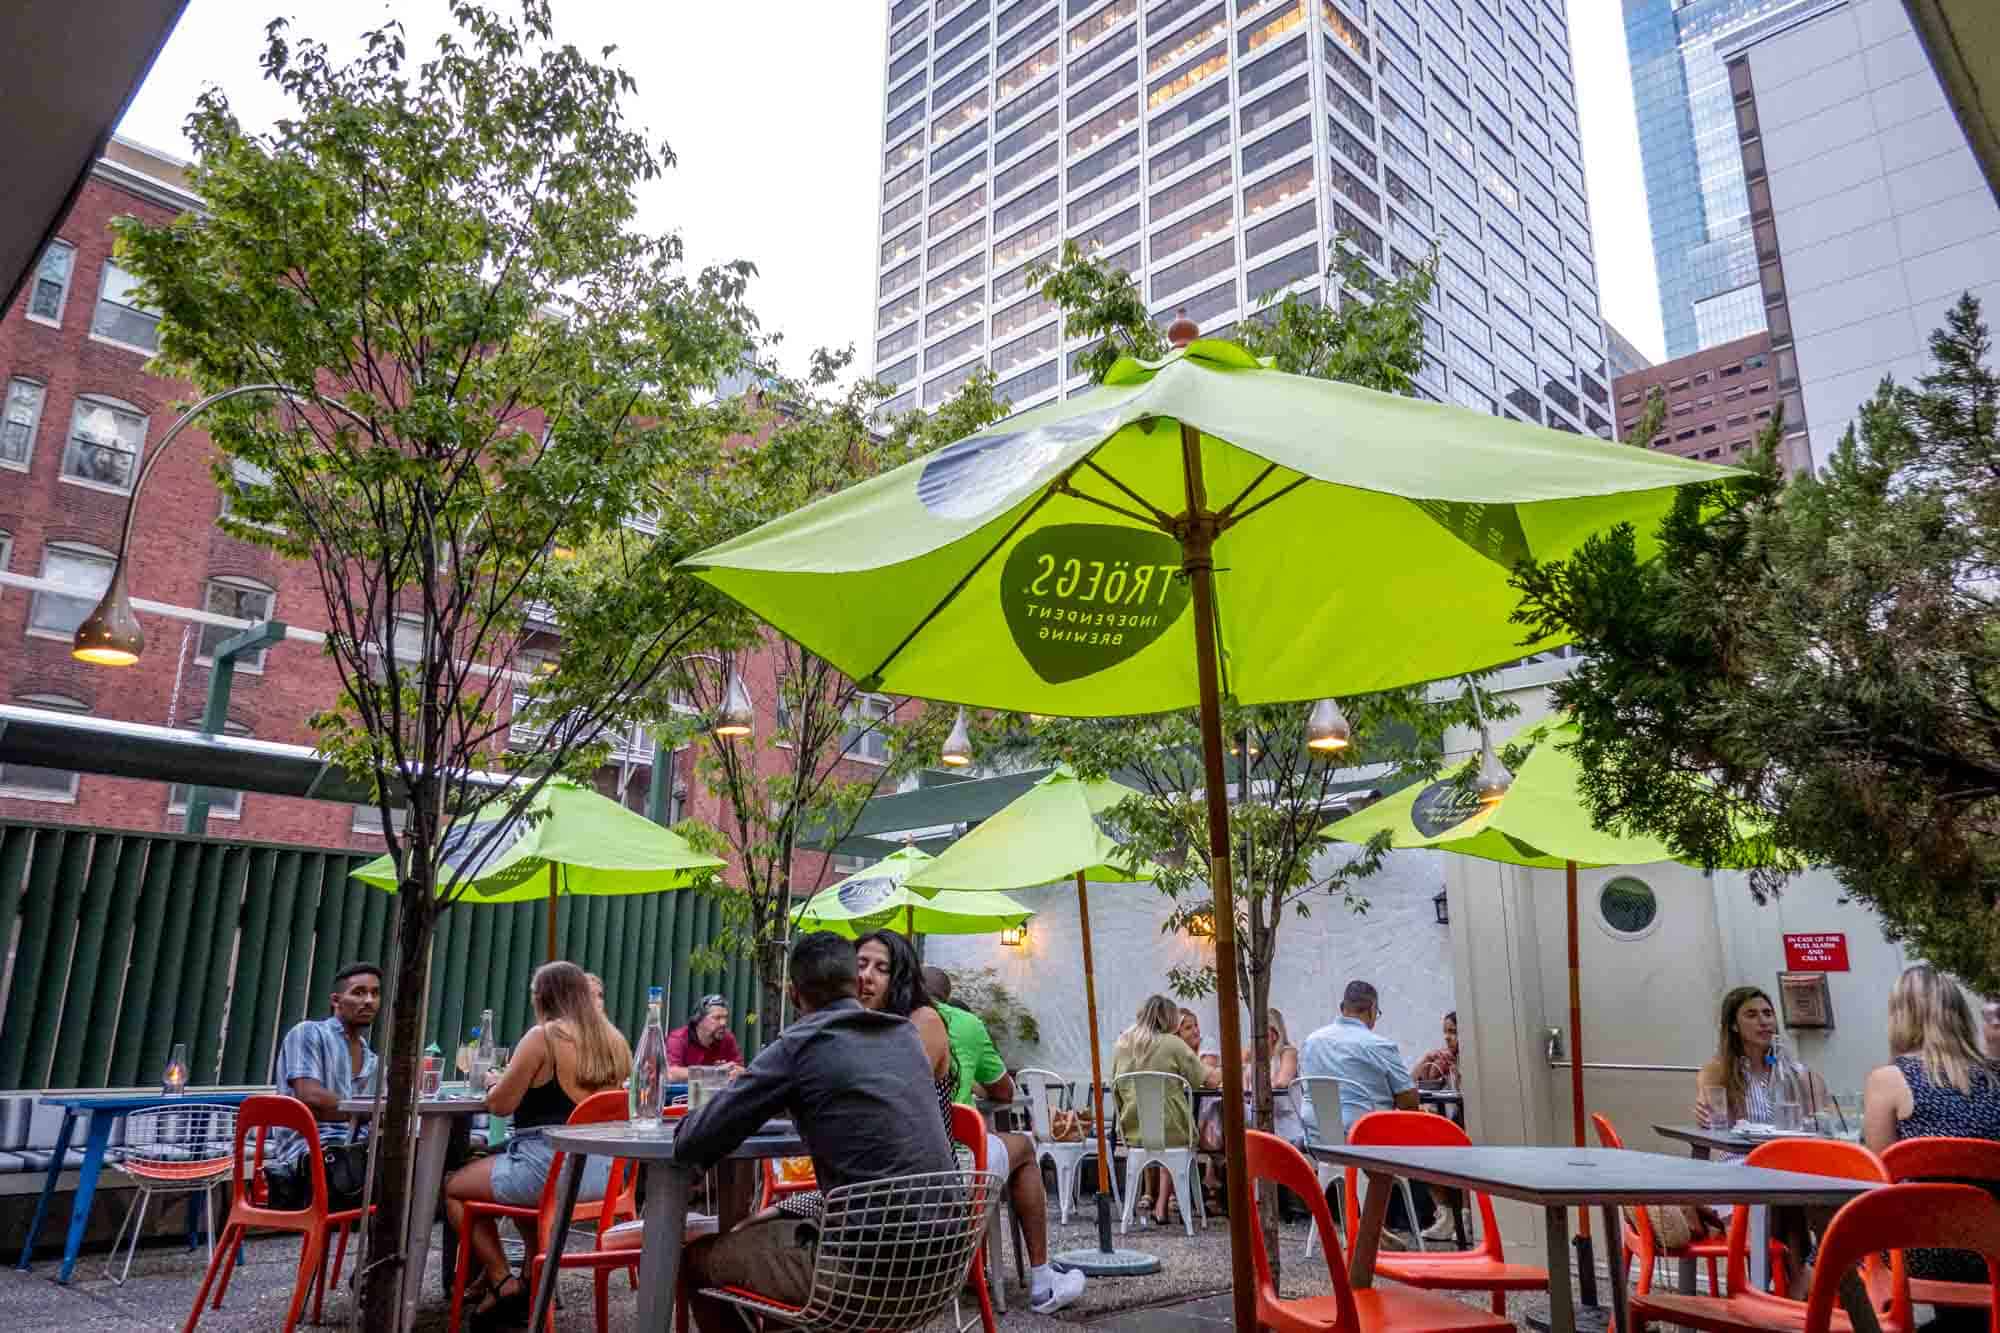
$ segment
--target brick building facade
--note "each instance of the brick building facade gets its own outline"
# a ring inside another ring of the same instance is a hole
[[[1723,465],[1739,461],[1761,431],[1766,429],[1785,389],[1780,386],[1769,331],[1760,332],[1615,378],[1613,391],[1620,439],[1630,440],[1653,392],[1664,394],[1668,410],[1660,432],[1644,444],[1653,449]],[[1788,472],[1810,466],[1804,443],[1804,423],[1788,413],[1780,461]]]
[[[111,222],[125,214],[161,224],[197,204],[176,161],[114,139],[22,293],[0,322],[0,570],[75,586],[75,597],[0,585],[0,702],[82,712],[126,721],[193,728],[203,715],[213,647],[236,631],[142,613],[149,645],[139,664],[128,668],[91,667],[70,657],[71,631],[99,598],[111,571],[131,485],[141,466],[193,395],[190,386],[149,373],[154,319],[123,298],[127,281],[113,261]],[[212,477],[216,456],[206,436],[194,427],[175,442],[142,494],[132,538],[131,596],[246,619],[274,618],[301,629],[324,630],[328,621],[313,569],[227,535],[216,523],[224,500]],[[0,819],[165,831],[183,827],[185,790],[157,783],[0,764]],[[316,645],[291,639],[238,664],[228,710],[231,733],[311,747],[310,715],[334,698],[338,674]],[[374,811],[340,804],[250,793],[219,798],[210,810],[210,833],[261,841],[368,849],[383,846]],[[620,745],[597,785],[635,809],[645,808],[652,758],[650,742],[641,734]],[[693,752],[677,750],[670,815],[722,823],[721,802],[697,787]],[[758,735],[770,737],[778,724],[772,664],[753,660],[744,673],[756,704]],[[806,887],[820,880],[822,857],[799,857],[794,877]],[[866,756],[843,764],[855,776],[870,773]],[[551,648],[559,645],[559,627],[549,626]],[[765,749],[759,764],[783,761]]]

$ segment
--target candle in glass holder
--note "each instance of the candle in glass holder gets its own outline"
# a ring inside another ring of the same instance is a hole
[[[170,1056],[162,1075],[162,1093],[169,1095],[177,1095],[185,1091],[188,1079],[187,1050],[186,1043],[182,1042],[174,1045]]]

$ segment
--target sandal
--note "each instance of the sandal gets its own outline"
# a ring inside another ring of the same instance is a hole
[[[524,1322],[529,1312],[528,1293],[518,1274],[510,1272],[502,1282],[488,1290],[486,1297],[471,1313],[478,1327],[512,1326]]]

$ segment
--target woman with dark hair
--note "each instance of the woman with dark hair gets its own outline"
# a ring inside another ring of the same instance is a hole
[[[1776,1058],[1773,1049],[1780,1037],[1777,1012],[1769,995],[1756,986],[1741,986],[1726,992],[1720,1007],[1717,1054],[1697,1073],[1696,1122],[1705,1128],[1726,1129],[1740,1121],[1769,1125],[1773,1119],[1773,1090]],[[1824,1100],[1823,1084],[1808,1071],[1806,1093],[1816,1105]],[[1711,1103],[1715,1092],[1724,1092],[1728,1111],[1720,1117]]]
[[[909,941],[899,933],[880,929],[858,940],[858,997],[863,1007],[904,1016],[914,1024],[931,1064],[940,1110],[949,1129],[950,1107],[959,1081],[945,1024],[924,984],[920,961]],[[1068,1306],[1082,1295],[1087,1280],[1075,1270],[1056,1271],[1048,1263],[1046,1194],[1031,1140],[1026,1135],[988,1133],[987,1169],[1007,1177],[1010,1199],[1025,1236],[1030,1262],[1031,1309],[1047,1314]]]
[[[446,1184],[446,1214],[482,1270],[482,1298],[475,1312],[485,1316],[500,1306],[526,1308],[526,1291],[510,1267],[493,1221],[483,1219],[468,1228],[463,1203],[470,1198],[528,1207],[538,1203],[554,1157],[542,1134],[546,1127],[565,1123],[578,1105],[596,1092],[621,1086],[632,1072],[632,1054],[624,1037],[607,1019],[584,971],[571,962],[551,962],[535,970],[531,985],[532,1006],[538,1021],[515,1043],[505,1070],[489,1073],[488,1110],[514,1118],[505,1151],[473,1161],[452,1174]],[[585,1169],[580,1199],[600,1199],[607,1182],[610,1158],[591,1158]]]

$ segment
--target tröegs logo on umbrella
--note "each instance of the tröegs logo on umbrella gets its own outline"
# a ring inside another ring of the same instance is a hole
[[[1009,552],[1001,577],[1002,610],[1017,648],[1044,682],[1062,684],[1118,665],[1154,642],[1186,611],[1191,593],[1180,575],[1180,546],[1165,533],[1101,524],[1061,524],[1030,532]]]
[[[1424,789],[1412,803],[1409,816],[1412,826],[1426,838],[1437,837],[1462,824],[1480,811],[1477,795],[1448,779],[1436,782]]]
[[[1115,412],[1096,412],[1026,430],[978,436],[944,447],[927,460],[916,485],[918,497],[928,510],[944,518],[963,519],[986,514],[1010,494],[1028,485],[1048,463],[1078,441],[1102,439],[1117,421]]]
[[[869,876],[848,881],[837,890],[837,899],[851,915],[861,916],[880,908],[893,896],[898,882],[889,876]]]

